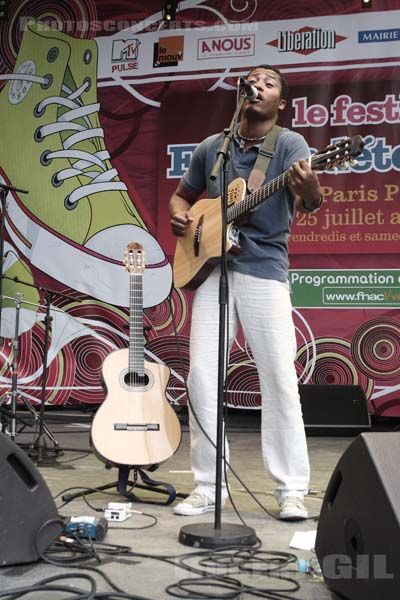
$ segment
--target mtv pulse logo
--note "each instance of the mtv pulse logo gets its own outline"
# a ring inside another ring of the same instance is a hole
[[[202,38],[198,40],[198,49],[197,58],[200,60],[210,58],[219,58],[245,56],[254,55],[255,51],[255,35],[245,35],[240,36],[226,36],[214,38]]]
[[[177,66],[179,61],[183,61],[184,43],[184,36],[172,36],[170,37],[160,37],[157,43],[154,44],[153,67],[157,68],[162,67],[170,67]]]
[[[335,30],[324,30],[320,28],[313,28],[308,26],[294,31],[293,30],[279,31],[276,39],[266,43],[266,44],[276,47],[279,52],[295,52],[300,54],[307,55],[320,50],[335,49],[338,42],[345,41],[346,37],[338,35]]]
[[[141,42],[137,39],[130,39],[124,40],[122,39],[113,41],[112,52],[112,63],[122,63],[120,64],[112,64],[112,72],[117,71],[129,71],[138,68],[138,61],[139,47]]]

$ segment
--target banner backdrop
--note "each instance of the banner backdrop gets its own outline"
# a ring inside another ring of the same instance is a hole
[[[187,402],[183,382],[187,373],[191,294],[174,288],[171,268],[175,243],[168,226],[168,202],[198,143],[207,135],[220,131],[229,124],[235,106],[237,79],[255,65],[267,63],[281,68],[290,82],[290,95],[280,123],[304,135],[313,153],[345,137],[364,136],[363,154],[342,168],[319,173],[325,199],[318,213],[296,216],[290,242],[291,280],[298,347],[296,366],[300,383],[362,385],[372,413],[400,416],[400,265],[399,261],[400,201],[400,99],[399,78],[400,0],[382,0],[370,9],[362,9],[359,0],[334,1],[298,0],[295,4],[209,0],[180,1],[175,22],[165,26],[159,0],[108,3],[103,0],[55,1],[10,0],[8,18],[0,24],[0,121],[2,136],[0,151],[0,182],[28,192],[8,191],[4,227],[0,369],[1,393],[10,391],[13,361],[18,360],[18,389],[21,400],[40,403],[47,304],[50,309],[46,403],[67,405],[102,402],[101,369],[106,354],[128,345],[129,303],[129,276],[123,264],[127,243],[140,242],[145,250],[143,319],[146,359],[167,364],[171,370],[167,396],[175,405]],[[257,374],[247,342],[239,335],[231,352],[227,386],[230,406],[259,408],[260,400]],[[19,349],[8,342],[18,338]]]

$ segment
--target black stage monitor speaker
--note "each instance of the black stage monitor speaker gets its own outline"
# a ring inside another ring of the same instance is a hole
[[[24,452],[12,441],[0,433],[0,566],[12,565],[36,561],[40,558],[37,547],[41,553],[53,542],[63,529],[55,504],[48,488],[39,472]],[[46,524],[53,519],[57,521]],[[35,548],[35,539],[37,544]]]
[[[356,385],[328,385],[307,384],[299,386],[299,391],[305,427],[308,434],[321,435],[353,435],[370,429],[371,425],[366,396],[362,388]]]
[[[339,461],[330,480],[323,503],[318,525],[315,549],[328,587],[344,600],[397,600],[400,596],[400,479],[399,471],[400,459],[400,433],[387,432],[371,433],[361,434],[352,442]]]

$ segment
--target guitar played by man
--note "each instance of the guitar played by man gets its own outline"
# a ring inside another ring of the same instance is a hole
[[[289,169],[289,183],[272,194],[268,201],[257,206],[240,226],[239,240],[241,251],[228,262],[229,300],[229,346],[233,343],[240,322],[245,337],[251,348],[259,375],[262,400],[262,452],[266,470],[275,483],[275,492],[281,519],[303,519],[308,516],[303,500],[308,491],[310,468],[294,363],[296,344],[288,279],[288,238],[295,210],[310,212],[320,207],[322,200],[318,177],[307,161],[310,153],[304,137],[283,127],[276,140],[273,157],[268,167],[266,180],[270,181]],[[188,381],[190,401],[205,431],[215,442],[216,430],[218,363],[219,269],[215,268],[195,292],[192,311],[190,371]],[[240,177],[248,181],[265,137],[276,124],[280,111],[285,108],[288,85],[282,73],[269,65],[262,65],[250,70],[246,80],[257,90],[257,98],[245,100],[231,147],[229,181]],[[193,222],[191,207],[206,189],[208,198],[217,198],[221,192],[219,180],[211,181],[209,175],[224,136],[220,133],[207,138],[195,150],[189,167],[170,200],[170,224],[175,236],[183,236]],[[192,469],[195,483],[194,491],[186,499],[175,506],[174,513],[181,515],[197,515],[215,508],[215,449],[206,438],[191,413],[190,420]],[[222,502],[227,498],[226,485],[223,481]]]

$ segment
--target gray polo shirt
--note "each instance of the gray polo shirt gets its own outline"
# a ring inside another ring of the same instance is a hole
[[[288,277],[288,242],[290,227],[294,214],[294,198],[289,188],[285,187],[275,192],[254,210],[248,222],[241,224],[239,242],[242,249],[239,255],[229,259],[229,268],[258,277],[286,281]],[[200,194],[206,189],[208,198],[220,197],[220,176],[213,182],[208,178],[223,140],[223,132],[207,138],[200,143],[193,154],[190,165],[183,177],[183,182],[186,187]],[[309,148],[303,136],[284,127],[277,140],[274,155],[268,167],[266,181],[270,181],[284,172],[294,163],[309,156]],[[247,181],[258,154],[258,146],[252,146],[244,151],[240,146],[239,140],[235,135],[231,149],[229,182],[236,178],[241,177]]]

